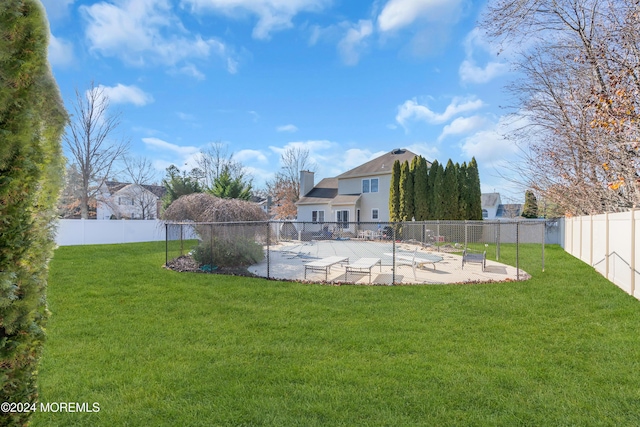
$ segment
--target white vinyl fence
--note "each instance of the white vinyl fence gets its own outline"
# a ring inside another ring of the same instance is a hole
[[[163,221],[153,220],[93,220],[71,219],[63,219],[59,221],[56,236],[56,243],[60,246],[80,245],[89,244],[110,244],[127,243],[151,241],[165,241],[165,227]]]
[[[637,269],[640,264],[640,251],[635,250],[640,241],[640,214],[633,209],[627,212],[565,218],[565,250],[569,253],[592,266],[606,278],[631,295],[640,299],[640,274]]]

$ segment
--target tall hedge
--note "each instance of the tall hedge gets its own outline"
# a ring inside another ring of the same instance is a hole
[[[392,170],[392,174],[390,187],[389,212],[391,222],[400,221],[400,183],[401,167],[400,163],[397,159],[393,165]]]
[[[429,195],[430,195],[428,171],[428,167],[426,159],[421,156],[417,156],[413,159],[415,162],[415,166],[412,162],[413,167],[414,181],[414,205],[415,219],[418,221],[424,221],[429,219],[430,211]]]
[[[399,189],[400,189],[400,221],[411,221],[414,216],[414,188],[413,175],[408,161],[404,161],[401,166]]]
[[[47,50],[49,30],[42,5],[37,0],[3,0],[0,4],[0,366],[1,402],[37,402],[37,366],[44,339],[44,328],[48,315],[46,303],[46,287],[49,261],[54,247],[55,205],[62,184],[63,160],[61,149],[61,137],[68,119],[56,84],[47,61]],[[0,413],[0,425],[22,425],[28,422],[30,412],[20,413]]]

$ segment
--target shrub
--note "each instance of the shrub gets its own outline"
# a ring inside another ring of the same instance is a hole
[[[212,265],[220,267],[244,267],[254,264],[263,260],[264,257],[263,246],[247,238],[230,239],[232,240],[214,237],[212,241],[202,241],[193,251],[193,258],[197,261],[200,266],[207,265]]]
[[[47,38],[49,33],[43,8],[38,0],[3,0],[0,5],[0,157],[0,401],[33,405],[38,400],[37,381],[38,363],[44,339],[44,328],[48,315],[46,300],[46,287],[48,275],[48,262],[53,253],[54,241],[55,208],[62,181],[63,161],[60,141],[67,117],[60,95],[47,63]],[[0,412],[0,425],[27,425],[31,412],[17,413]]]

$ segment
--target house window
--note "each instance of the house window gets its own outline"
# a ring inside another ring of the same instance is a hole
[[[376,207],[375,209],[372,209],[372,220],[378,220],[379,218],[379,211]]]
[[[324,211],[322,210],[315,210],[317,211],[312,211],[312,222],[315,223],[319,223],[317,222],[323,223],[324,221]]]
[[[362,180],[362,193],[377,193],[378,191],[378,178],[373,178],[371,179],[366,179]]]
[[[344,229],[349,228],[349,211],[347,210],[340,210],[336,212],[336,218],[338,227]]]
[[[488,218],[488,211],[486,209],[482,209],[482,218]]]

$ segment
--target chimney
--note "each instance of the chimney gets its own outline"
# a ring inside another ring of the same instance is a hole
[[[300,197],[302,197],[309,193],[313,189],[314,185],[314,172],[308,171],[300,171],[300,185],[299,189]]]

